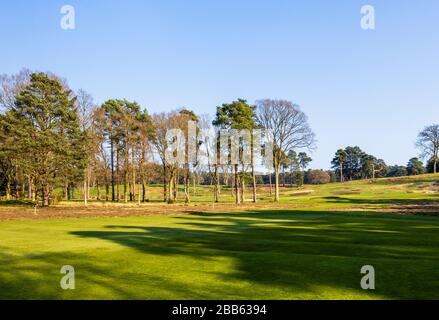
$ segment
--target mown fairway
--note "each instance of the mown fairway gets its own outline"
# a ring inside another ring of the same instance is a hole
[[[11,212],[30,212],[21,219],[0,221],[0,299],[51,299],[336,299],[439,299],[439,219],[438,174],[411,178],[357,182],[310,187],[300,191],[289,187],[283,191],[284,203],[275,207],[265,198],[256,206],[249,205],[238,212],[233,205],[211,208],[207,191],[194,198],[195,204],[188,207],[175,205],[169,213],[163,205],[160,211],[156,204],[141,205],[146,214],[156,211],[161,214],[130,217],[114,217],[128,209],[121,206],[105,207],[94,205],[87,209],[99,216],[99,211],[106,210],[109,216],[72,218],[65,219],[31,216],[32,209],[24,207],[3,207],[0,212],[1,217],[11,218]],[[376,291],[363,291],[360,287],[360,268],[364,265],[374,265],[376,272]],[[63,291],[60,287],[60,268],[64,265],[73,265],[76,271],[76,291]],[[82,208],[67,208],[65,204],[55,210],[70,212]]]

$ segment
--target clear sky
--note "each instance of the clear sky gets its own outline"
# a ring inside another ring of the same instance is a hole
[[[15,73],[24,67],[41,71],[51,71],[67,79],[73,89],[85,88],[99,103],[111,98],[125,98],[137,101],[151,113],[183,107],[192,109],[199,113],[214,113],[217,105],[242,97],[251,102],[263,98],[284,98],[299,104],[307,115],[318,140],[317,149],[313,154],[313,168],[328,168],[336,149],[349,145],[356,145],[391,164],[405,164],[409,158],[418,154],[414,144],[418,131],[425,126],[439,121],[439,0],[304,0],[300,1],[286,0],[81,0],[0,0],[0,73]],[[361,7],[367,4],[374,5],[376,12],[376,29],[365,31],[360,27]],[[60,8],[66,4],[73,5],[76,11],[76,30],[62,30]]]

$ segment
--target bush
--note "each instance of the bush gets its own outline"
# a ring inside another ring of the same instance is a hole
[[[307,174],[307,182],[310,184],[318,185],[321,184],[326,184],[331,182],[331,177],[326,171],[320,170],[310,170]]]

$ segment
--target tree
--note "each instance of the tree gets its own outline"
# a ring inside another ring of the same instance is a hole
[[[168,168],[168,164],[166,160],[166,151],[168,147],[168,141],[166,137],[166,133],[169,128],[168,114],[164,113],[154,114],[153,116],[154,136],[152,141],[162,163],[163,190],[163,198],[164,202],[168,202],[167,182],[168,174],[167,170]]]
[[[238,175],[238,163],[234,164],[235,179],[236,203],[239,204],[245,201],[245,160],[243,156],[246,148],[250,148],[250,152],[253,186],[253,202],[256,202],[256,181],[254,163],[254,158],[253,135],[252,133],[256,126],[255,111],[255,107],[247,104],[246,100],[238,99],[237,101],[217,107],[216,119],[212,122],[215,126],[230,130],[248,130],[250,134],[250,145],[244,145],[245,141],[243,140],[239,142],[239,157],[242,167],[242,174],[240,179]],[[239,186],[242,188],[239,190]]]
[[[275,100],[265,99],[257,102],[257,118],[260,126],[268,130],[269,138],[273,144],[273,164],[275,175],[275,201],[280,201],[279,186],[279,176],[281,167],[285,160],[288,151],[297,149],[306,148],[310,149],[314,146],[315,140],[315,136],[308,123],[307,116],[300,110],[299,106],[285,100]]]
[[[164,201],[171,203],[175,202],[177,198],[178,171],[180,163],[178,161],[172,161],[167,157],[168,147],[177,142],[176,137],[169,137],[168,134],[169,130],[176,129],[184,130],[185,125],[187,128],[187,121],[196,115],[191,112],[186,111],[182,113],[179,111],[172,111],[168,113],[162,113],[153,115],[154,135],[152,141],[161,160],[163,171],[164,197]],[[182,145],[177,146],[178,152],[184,152],[188,144],[183,145],[183,141],[179,141]],[[188,113],[192,113],[190,117]]]
[[[373,179],[377,178],[381,178],[386,176],[388,172],[388,167],[384,160],[382,159],[376,159],[375,157],[373,164],[372,173],[372,177]]]
[[[0,122],[3,130],[11,139],[7,150],[20,156],[17,159],[19,165],[35,182],[37,189],[41,191],[42,205],[47,207],[51,201],[51,194],[54,186],[60,177],[68,176],[69,179],[76,179],[81,176],[86,164],[86,137],[81,128],[77,110],[75,106],[76,97],[72,97],[72,92],[65,87],[59,80],[42,73],[35,73],[30,75],[30,83],[24,87],[16,97],[14,105],[1,118]]]
[[[301,168],[304,173],[306,168],[308,166],[311,161],[312,163],[312,158],[308,156],[305,152],[300,152],[298,155],[298,161]]]
[[[143,115],[140,107],[136,102],[132,102],[124,99],[125,100],[107,100],[101,107],[98,125],[103,131],[109,141],[110,147],[111,176],[112,192],[112,200],[120,201],[119,183],[120,177],[119,178],[122,161],[123,198],[124,202],[128,202],[128,193],[131,201],[135,200],[137,180],[136,175],[136,159],[139,137],[141,130],[141,119]],[[116,198],[115,195],[115,185],[116,187]]]
[[[346,147],[345,151],[347,155],[346,162],[346,168],[345,173],[348,180],[352,180],[361,179],[362,177],[362,167],[363,169],[362,160],[363,156],[364,158],[365,153],[357,146],[353,147],[349,146],[347,147]]]
[[[120,142],[122,139],[123,134],[121,128],[122,116],[122,112],[119,100],[107,100],[101,107],[103,116],[99,119],[102,121],[100,125],[109,141],[110,147],[110,155],[111,177],[112,201],[120,201],[119,186],[119,179],[118,175],[119,171],[119,158]],[[116,169],[115,166],[115,154],[116,156]],[[116,186],[117,192],[115,189]]]
[[[137,141],[140,154],[139,167],[140,178],[142,187],[142,202],[146,202],[146,189],[147,181],[149,174],[152,174],[147,162],[148,156],[151,152],[150,146],[150,142],[154,140],[154,128],[152,118],[147,111],[148,110],[143,110],[138,117],[138,122],[139,128]],[[140,195],[139,197],[139,203],[140,201]]]
[[[417,158],[415,157],[410,159],[407,165],[407,171],[408,175],[419,175],[425,173],[425,168],[422,162]]]
[[[374,178],[386,176],[387,170],[387,166],[384,161],[373,156],[365,152],[357,146],[353,147],[349,146],[344,149],[338,149],[332,162],[332,167],[340,177],[340,181],[351,180]]]
[[[83,188],[84,192],[84,204],[87,205],[89,196],[90,175],[91,175],[90,169],[90,165],[95,157],[98,150],[95,143],[93,143],[95,139],[94,138],[93,116],[97,107],[94,102],[93,97],[83,89],[79,89],[77,93],[77,98],[76,102],[82,131],[84,132],[90,142],[87,151],[87,159],[88,159],[84,173],[84,183]]]
[[[435,169],[435,164],[437,163],[438,159],[436,158],[431,158],[428,162],[427,161],[426,172],[430,173],[434,173]]]
[[[291,186],[292,188],[295,179],[294,174],[295,171],[299,169],[300,165],[299,164],[299,160],[297,156],[297,154],[294,150],[290,150],[288,153],[287,158],[289,159],[287,159],[289,167],[290,174]]]
[[[6,200],[10,200],[12,195],[12,190],[16,174],[16,165],[13,165],[18,162],[17,155],[14,151],[12,147],[15,140],[14,137],[10,136],[8,131],[5,127],[1,126],[0,129],[0,175],[1,179],[0,184],[1,189],[4,193]],[[28,196],[31,197],[31,195]]]
[[[437,173],[437,165],[439,157],[438,152],[439,154],[439,125],[435,124],[425,127],[418,135],[416,145],[421,151],[421,158],[428,158],[433,160],[433,173]]]
[[[214,185],[213,191],[214,197],[214,202],[217,203],[219,202],[219,174],[218,170],[219,160],[217,134],[211,138],[210,131],[212,123],[210,116],[207,114],[201,114],[199,121],[199,126],[204,135],[203,137],[200,137],[200,142],[204,147],[205,153],[206,165],[209,176],[210,185]],[[211,162],[211,153],[213,148],[215,148],[216,160],[214,166]],[[212,173],[212,165],[216,169]]]
[[[10,75],[4,74],[0,75],[0,111],[7,111],[11,109],[15,106],[16,97],[25,86],[29,84],[30,79],[31,71],[27,69],[23,69],[17,74]]]
[[[340,179],[340,183],[344,181],[344,176],[343,167],[346,162],[347,162],[347,158],[348,156],[345,150],[341,149],[338,149],[336,153],[334,158],[332,161],[332,168],[339,172]]]
[[[387,177],[394,177],[407,176],[408,174],[407,169],[408,168],[404,166],[392,165],[394,166],[389,166],[387,174]]]
[[[330,183],[333,183],[337,182],[337,176],[335,172],[336,171],[330,170],[325,171],[327,172],[330,177]]]
[[[24,193],[24,180],[25,174],[22,168],[19,168],[17,160],[13,160],[20,156],[18,155],[7,151],[8,148],[0,148],[0,161],[1,186],[5,193],[6,199],[10,200],[13,190],[18,201],[20,191],[19,188],[19,180],[21,180],[21,193]],[[0,111],[6,112],[12,109],[15,105],[16,97],[23,88],[28,84],[29,84],[31,71],[27,69],[23,69],[19,73],[11,75],[3,74],[0,75]],[[27,175],[28,191],[28,196],[29,200],[34,200],[34,192],[32,184],[31,177]],[[4,131],[0,131],[1,138],[0,143],[5,146],[12,140]]]
[[[297,186],[297,188],[301,188],[303,186],[305,177],[304,172],[300,171],[296,171],[295,176],[295,182]]]
[[[193,111],[185,109],[181,109],[179,113],[180,117],[180,129],[182,129],[186,137],[185,148],[185,165],[184,182],[185,202],[190,204],[190,194],[189,190],[190,178],[190,165],[191,165],[189,156],[190,150],[189,144],[193,144],[195,147],[195,155],[196,157],[199,145],[198,140],[198,130],[199,132],[198,124],[199,120],[197,116]],[[196,124],[195,132],[195,136],[193,137],[190,136],[189,128],[189,124],[190,120]],[[196,163],[192,163],[195,168]],[[196,162],[197,160],[193,160]]]
[[[361,165],[362,179],[366,179],[370,178],[375,179],[375,178],[384,177],[387,173],[388,168],[384,161],[366,153],[364,153],[361,158]]]

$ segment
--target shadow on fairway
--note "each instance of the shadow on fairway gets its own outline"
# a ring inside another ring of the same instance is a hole
[[[30,254],[23,256],[17,256],[7,252],[0,247],[0,260],[2,263],[0,266],[0,299],[5,300],[26,300],[31,299],[42,300],[71,299],[84,299],[86,292],[88,298],[99,298],[99,295],[95,296],[89,294],[96,287],[100,287],[112,292],[113,298],[136,299],[129,291],[118,285],[116,280],[123,281],[123,278],[118,279],[117,273],[111,272],[110,266],[97,263],[89,260],[82,254],[74,254],[70,252],[62,253]],[[62,290],[60,283],[61,279],[64,275],[60,273],[60,268],[65,265],[73,265],[78,272],[76,274],[76,290]]]
[[[325,288],[364,293],[360,288],[360,270],[363,265],[373,265],[377,271],[377,289],[374,293],[377,297],[396,298],[439,298],[439,239],[436,220],[416,220],[411,217],[407,219],[385,215],[373,216],[345,213],[266,210],[243,213],[217,214],[197,214],[175,217],[175,227],[130,226],[117,225],[107,226],[108,231],[83,231],[71,233],[77,236],[107,240],[142,252],[161,256],[170,255],[184,255],[198,259],[213,260],[217,257],[226,257],[234,260],[234,269],[216,273],[226,284],[241,280],[282,288],[287,298],[290,292],[316,293],[318,299],[318,292]],[[264,296],[257,295],[254,299],[264,299]]]

